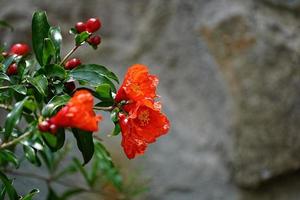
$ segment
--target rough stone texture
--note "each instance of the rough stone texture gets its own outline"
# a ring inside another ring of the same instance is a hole
[[[145,199],[182,200],[296,200],[300,198],[300,174],[292,172],[298,170],[300,165],[298,155],[300,142],[299,133],[300,99],[299,56],[300,52],[299,19],[297,12],[299,1],[259,0],[244,1],[240,0],[171,0],[167,1],[155,0],[105,0],[77,1],[68,0],[62,1],[38,1],[13,0],[0,2],[0,19],[6,19],[16,27],[16,32],[10,33],[0,30],[0,42],[5,41],[9,44],[19,41],[27,41],[30,37],[30,26],[32,12],[37,9],[46,9],[51,22],[62,26],[65,33],[76,21],[99,15],[103,22],[102,36],[103,43],[98,51],[80,49],[77,55],[81,57],[83,62],[97,62],[109,66],[121,76],[125,73],[126,68],[133,63],[145,63],[151,67],[151,71],[160,77],[159,91],[164,105],[164,110],[170,117],[172,125],[170,134],[160,139],[157,143],[150,146],[145,156],[129,162],[120,152],[119,139],[114,138],[110,148],[113,152],[114,159],[126,166],[139,170],[144,177],[149,178],[150,191],[145,195]],[[26,191],[35,183],[26,180],[19,182],[20,190]],[[72,47],[72,39],[65,34],[64,47],[65,52]],[[110,124],[102,125],[102,134],[108,132]],[[252,189],[240,189],[240,186],[257,187]],[[45,191],[42,187],[41,199]]]
[[[265,0],[265,2],[270,4],[271,5],[277,6],[283,8],[289,9],[292,10],[299,11],[300,7],[300,1],[298,0]]]
[[[228,82],[234,102],[233,129],[235,133],[234,170],[235,177],[238,183],[244,186],[256,186],[262,181],[291,170],[299,169],[300,161],[296,156],[300,149],[299,123],[300,117],[299,102],[300,98],[299,89],[300,82],[299,57],[299,38],[294,34],[299,31],[299,27],[295,27],[299,18],[288,12],[282,12],[278,15],[279,10],[267,7],[258,3],[239,4],[240,8],[233,10],[227,10],[226,16],[215,20],[212,16],[205,21],[206,25],[201,30],[209,46]]]

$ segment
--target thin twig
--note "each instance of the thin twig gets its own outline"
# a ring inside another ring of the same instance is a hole
[[[77,45],[72,49],[71,50],[63,59],[60,64],[60,65],[64,64],[64,63],[77,49],[80,45]]]
[[[12,110],[12,107],[8,105],[2,104],[0,104],[0,108],[2,108],[6,110],[10,110],[8,111]]]
[[[7,89],[11,87],[9,86],[2,86],[1,88],[0,86],[0,90],[3,89]]]
[[[97,110],[107,111],[111,111],[115,108],[113,106],[105,107],[95,106],[94,109]]]
[[[76,188],[88,193],[92,193],[104,195],[106,194],[102,191],[99,191],[91,189],[84,187],[71,184],[70,183],[59,180],[55,179],[57,180],[52,179],[51,175],[50,177],[43,176],[33,173],[26,172],[20,171],[16,171],[9,169],[4,169],[3,171],[13,175],[20,176],[22,176],[35,179],[42,180],[46,182],[48,183],[46,184],[55,183],[56,183],[66,187],[72,188]]]
[[[21,141],[33,133],[31,131],[27,131],[29,132],[26,132],[22,135],[17,138],[15,138],[15,139],[5,143],[3,143],[0,145],[0,149],[3,149],[13,145]]]
[[[93,135],[93,138],[101,142],[104,140],[97,135]]]

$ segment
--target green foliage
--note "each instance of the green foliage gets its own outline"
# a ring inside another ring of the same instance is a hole
[[[64,64],[69,57],[76,49],[84,44],[92,34],[87,32],[78,33],[74,28],[70,30],[74,36],[75,48],[62,59],[61,54],[62,36],[61,29],[50,25],[45,11],[38,11],[33,14],[32,23],[32,40],[33,54],[0,56],[0,107],[8,112],[5,122],[4,127],[0,127],[0,199],[21,200],[28,200],[35,199],[39,192],[37,188],[22,196],[15,189],[12,181],[18,181],[8,177],[13,174],[23,175],[18,166],[27,161],[36,167],[46,167],[49,177],[45,174],[24,173],[24,176],[31,176],[46,181],[48,185],[48,200],[66,200],[79,193],[87,192],[103,194],[104,191],[98,189],[100,184],[108,184],[116,188],[118,192],[128,196],[124,182],[120,172],[115,166],[109,153],[99,139],[94,137],[95,133],[73,128],[59,127],[54,135],[50,130],[42,131],[37,126],[43,121],[47,121],[68,103],[74,91],[69,91],[64,85],[72,80],[81,87],[75,87],[75,91],[84,88],[89,90],[98,101],[94,108],[100,108],[104,106],[104,110],[110,112],[115,127],[111,135],[118,135],[121,129],[118,123],[118,114],[121,110],[115,107],[114,97],[116,92],[115,84],[119,83],[118,77],[106,67],[96,64],[83,64],[71,70],[65,69]],[[65,184],[63,180],[74,173],[81,174],[86,182],[84,186]],[[79,161],[77,157],[73,158],[71,162],[66,161],[71,147],[70,141],[75,144],[82,155],[83,161]],[[12,63],[17,63],[17,75],[7,75],[7,70]],[[68,188],[61,193],[56,192],[52,184],[60,184]],[[0,27],[12,28],[6,22],[0,21]],[[16,148],[21,148],[24,152],[16,154]],[[5,51],[1,47],[0,52]],[[72,132],[71,136],[65,137]]]
[[[76,139],[77,143],[77,145],[82,154],[84,162],[83,161],[83,165],[87,164],[92,158],[94,153],[94,149],[92,132],[82,131],[83,130],[73,128],[72,131]]]
[[[110,71],[105,67],[100,65],[93,64],[89,64],[87,65],[82,65],[70,71],[69,77],[71,80],[71,78],[80,82],[81,83],[87,84],[93,87],[97,87],[103,84],[108,84],[111,88],[114,93],[116,90],[115,86],[112,81],[112,80],[117,81],[118,79],[114,73]]]
[[[34,13],[32,20],[32,44],[35,55],[37,60],[40,64],[41,66],[44,65],[43,59],[44,55],[44,40],[49,37],[48,36],[50,25],[49,25],[46,13],[43,11],[38,11]]]

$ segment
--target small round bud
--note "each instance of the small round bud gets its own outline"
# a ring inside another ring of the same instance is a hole
[[[88,43],[92,45],[97,46],[101,43],[101,37],[97,35],[92,37],[91,36],[88,40]]]
[[[75,26],[75,28],[79,34],[80,33],[86,31],[86,27],[85,23],[81,22],[77,22]]]
[[[75,68],[80,65],[81,65],[81,61],[79,59],[75,58],[68,60],[65,64],[65,69],[66,69],[70,70]]]
[[[51,124],[49,128],[50,132],[50,133],[55,134],[56,134],[58,128],[57,125],[53,124]]]
[[[93,33],[100,29],[102,24],[101,25],[101,21],[97,18],[90,18],[90,20],[89,18],[85,24],[86,26],[86,31],[90,32],[88,33]]]
[[[17,75],[18,71],[17,70],[17,64],[15,63],[11,64],[7,69],[6,75],[7,74],[9,76],[13,75]]]
[[[20,56],[28,54],[30,49],[28,45],[23,43],[18,43],[16,44],[15,44],[11,47],[10,52],[10,53],[18,55],[22,55]]]
[[[48,132],[50,129],[50,123],[46,120],[41,122],[38,124],[38,127],[39,131],[44,132]]]
[[[71,92],[75,90],[76,86],[75,87],[75,82],[73,81],[68,81],[70,82],[65,82],[64,85],[67,90]]]

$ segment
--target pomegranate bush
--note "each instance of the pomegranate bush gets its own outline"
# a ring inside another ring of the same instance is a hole
[[[150,74],[147,66],[140,64],[135,64],[129,67],[123,82],[117,91],[116,86],[119,82],[118,77],[106,67],[98,64],[90,64],[82,63],[79,59],[71,56],[79,47],[90,46],[95,50],[101,43],[101,38],[96,32],[103,26],[98,18],[91,18],[84,22],[79,22],[69,31],[74,37],[75,43],[74,48],[62,58],[61,53],[62,34],[60,28],[50,25],[45,12],[39,11],[34,13],[32,21],[32,50],[27,43],[17,43],[6,49],[0,48],[0,107],[8,111],[5,121],[0,129],[0,184],[0,199],[18,199],[27,200],[31,199],[39,192],[38,188],[34,189],[27,194],[19,194],[14,184],[16,176],[27,176],[44,180],[48,187],[48,199],[66,199],[73,195],[83,192],[88,192],[104,194],[105,190],[97,189],[101,183],[103,187],[108,184],[113,186],[125,197],[137,193],[139,189],[135,188],[129,189],[124,183],[120,173],[113,163],[109,153],[102,143],[98,133],[102,134],[98,124],[103,118],[99,112],[109,112],[115,126],[110,135],[115,137],[121,133],[122,140],[121,144],[127,157],[131,159],[145,152],[148,145],[154,142],[159,137],[167,133],[170,126],[168,119],[161,111],[161,105],[157,98],[156,90],[158,83],[158,78],[154,75]],[[76,157],[69,163],[62,162],[70,149],[65,136],[66,132],[71,132],[82,155],[82,161]],[[48,173],[44,175],[19,170],[20,165],[26,160],[35,166],[47,168]],[[64,177],[76,172],[81,173],[86,181],[85,186],[64,181]],[[53,182],[67,187],[67,190],[59,194],[52,187]],[[21,120],[25,125],[19,125]],[[86,163],[92,163],[86,168]],[[9,26],[2,21],[2,25]],[[98,110],[97,115],[94,110]],[[23,148],[23,152],[18,151]]]

